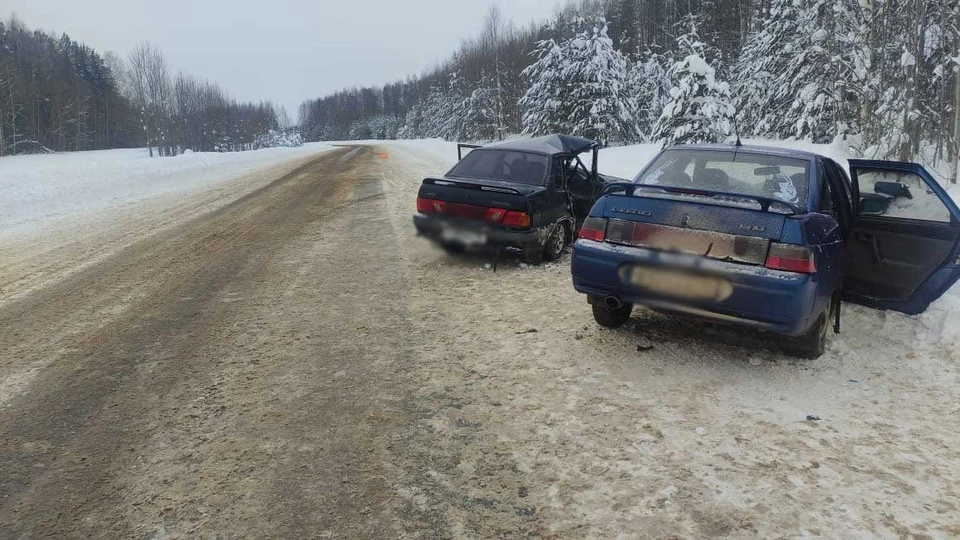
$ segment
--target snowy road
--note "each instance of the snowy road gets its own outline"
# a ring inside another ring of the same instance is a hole
[[[494,274],[480,258],[452,258],[414,237],[409,218],[420,177],[446,168],[442,154],[411,143],[294,157],[245,184],[246,196],[193,195],[180,211],[147,211],[144,220],[167,224],[148,235],[123,236],[92,261],[19,241],[16,262],[0,262],[0,376],[0,536],[279,537],[755,537],[960,536],[960,445],[957,355],[924,320],[847,306],[843,333],[823,358],[812,363],[784,358],[771,337],[643,313],[622,331],[601,331],[569,282],[568,258],[536,269],[506,263]],[[98,237],[81,230],[57,237],[86,247]],[[36,261],[47,261],[43,279],[27,275]]]

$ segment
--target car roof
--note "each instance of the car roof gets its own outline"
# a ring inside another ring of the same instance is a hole
[[[535,138],[506,141],[482,147],[481,149],[487,149],[510,150],[542,154],[551,156],[558,155],[576,155],[600,144],[595,141],[584,138],[567,135],[555,134]]]
[[[825,156],[811,152],[796,149],[764,146],[760,145],[738,145],[731,143],[726,143],[722,144],[689,144],[673,145],[664,150],[704,150],[738,152],[744,152],[777,156],[807,160],[824,158]]]

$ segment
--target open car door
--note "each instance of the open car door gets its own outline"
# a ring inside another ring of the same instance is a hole
[[[853,193],[859,193],[858,213],[848,241],[848,266],[844,286],[844,295],[847,300],[877,308],[894,310],[910,314],[921,313],[960,278],[960,210],[951,198],[922,166],[910,163],[864,160],[849,160],[855,189]]]

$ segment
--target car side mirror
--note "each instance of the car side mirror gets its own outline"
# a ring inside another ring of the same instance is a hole
[[[893,199],[891,197],[880,194],[864,194],[861,196],[860,207],[861,213],[869,215],[881,215],[885,213]]]
[[[913,197],[908,186],[905,185],[898,182],[891,182],[879,181],[874,186],[875,193],[886,195],[893,197],[904,197],[910,199],[914,198]]]

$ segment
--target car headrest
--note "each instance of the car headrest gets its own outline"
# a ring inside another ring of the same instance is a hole
[[[713,168],[704,168],[697,176],[698,183],[699,182],[712,185],[724,185],[729,183],[728,176],[724,170]]]
[[[668,186],[679,186],[690,185],[692,181],[691,177],[682,170],[671,170],[665,173],[659,182]]]

